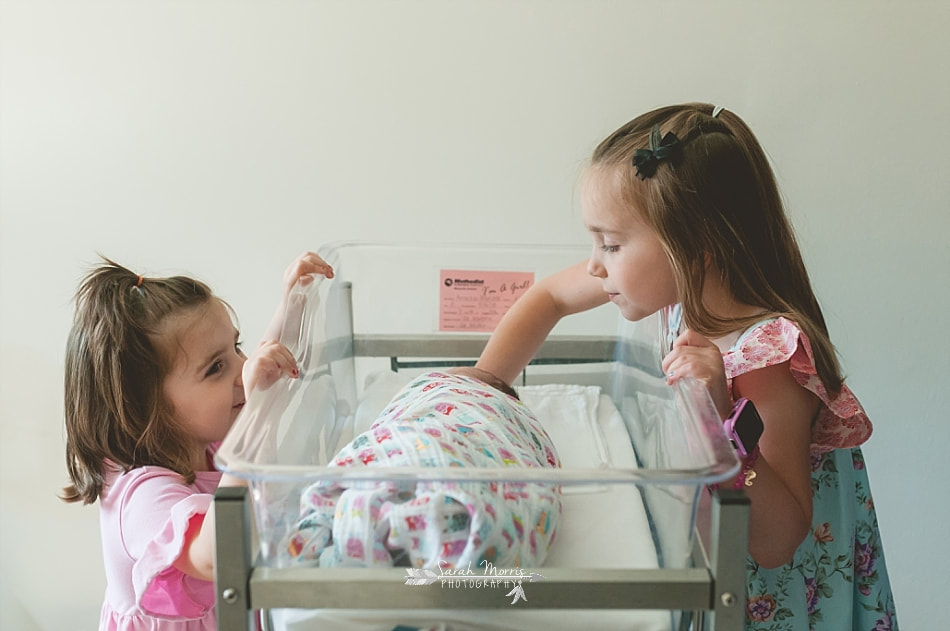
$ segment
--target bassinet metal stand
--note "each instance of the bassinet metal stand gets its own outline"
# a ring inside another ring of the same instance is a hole
[[[509,605],[490,590],[471,589],[451,590],[405,587],[405,569],[382,569],[266,568],[252,564],[253,533],[248,489],[241,487],[222,487],[215,495],[217,616],[219,631],[245,631],[253,628],[252,612],[274,608],[339,609],[498,609]],[[604,570],[543,567],[544,580],[531,585],[531,601],[519,605],[534,609],[655,609],[692,611],[693,628],[714,631],[742,631],[745,611],[745,561],[748,537],[749,500],[742,491],[720,490],[712,493],[710,549],[705,551],[697,536],[693,567],[680,569]]]

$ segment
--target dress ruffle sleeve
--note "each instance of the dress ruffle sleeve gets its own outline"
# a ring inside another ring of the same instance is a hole
[[[747,372],[788,361],[792,375],[800,385],[817,395],[824,404],[821,408],[811,436],[812,447],[820,451],[859,446],[871,436],[872,425],[861,405],[850,389],[844,385],[837,396],[831,399],[817,374],[813,353],[808,339],[795,323],[780,317],[757,326],[742,336],[733,349],[723,355],[727,377],[731,379]]]
[[[144,549],[132,567],[132,584],[140,608],[147,614],[167,619],[194,619],[203,617],[213,608],[215,595],[212,582],[191,577],[174,568],[173,563],[180,556],[192,517],[207,514],[214,496],[208,493],[197,493],[180,485],[169,485],[163,492],[153,498],[155,507],[164,506],[165,519],[154,535],[144,545]],[[143,520],[154,518],[154,513],[150,516],[142,516]]]

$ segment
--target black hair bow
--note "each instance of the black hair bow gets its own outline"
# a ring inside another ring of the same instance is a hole
[[[664,159],[673,160],[678,158],[682,149],[679,139],[673,132],[669,132],[661,139],[659,125],[654,125],[650,132],[649,149],[636,149],[632,161],[637,170],[636,174],[639,179],[643,180],[654,175],[660,161]]]

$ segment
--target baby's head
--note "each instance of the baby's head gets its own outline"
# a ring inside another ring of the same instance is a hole
[[[783,208],[777,185],[766,155],[747,125],[735,114],[723,109],[713,118],[713,105],[693,103],[660,108],[642,115],[625,124],[600,143],[593,154],[585,182],[585,199],[591,198],[591,188],[598,197],[612,199],[614,208],[624,209],[659,238],[673,273],[675,300],[683,304],[687,325],[710,335],[730,324],[715,317],[701,301],[706,272],[713,268],[737,301],[769,310],[788,311],[782,296],[795,291],[805,275],[797,244]]]
[[[508,384],[494,374],[474,366],[459,366],[447,370],[448,373],[460,375],[475,379],[504,393],[516,399],[521,399],[516,391]]]
[[[125,470],[144,465],[161,465],[182,474],[189,481],[194,479],[194,444],[191,432],[183,425],[168,387],[175,374],[191,361],[199,361],[190,350],[213,329],[220,329],[225,318],[230,331],[234,331],[230,311],[203,282],[183,276],[146,279],[107,259],[84,278],[76,294],[76,310],[67,345],[65,368],[65,410],[67,437],[67,467],[74,485],[66,490],[64,499],[92,503],[102,490],[104,467],[113,466]],[[231,332],[230,345],[235,343]]]

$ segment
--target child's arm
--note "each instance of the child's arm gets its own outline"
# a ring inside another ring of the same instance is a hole
[[[749,551],[754,560],[764,567],[777,567],[791,561],[797,548],[810,530],[812,517],[810,447],[811,425],[819,407],[819,399],[797,383],[791,373],[788,361],[737,376],[733,381],[733,396],[747,398],[753,402],[763,421],[764,430],[759,442],[760,456],[753,467],[756,475],[752,486],[744,488],[751,500]],[[663,360],[663,368],[671,383],[685,376],[693,377],[705,383],[722,418],[727,416],[732,406],[721,353],[713,343],[694,331],[686,331],[675,340],[673,351]]]
[[[245,362],[242,372],[243,383],[246,396],[254,389],[267,389],[282,373],[295,378],[300,374],[295,359],[288,349],[278,341],[289,295],[299,278],[302,283],[312,282],[312,274],[322,274],[329,278],[333,277],[333,268],[314,252],[304,252],[284,272],[281,302],[272,319],[258,347]],[[176,569],[190,576],[210,581],[214,580],[214,539],[215,523],[213,503],[205,515],[196,515],[191,519],[182,550],[174,565]],[[246,484],[245,480],[224,473],[218,486],[242,486]]]
[[[759,444],[761,454],[754,467],[756,475],[753,486],[744,488],[751,499],[750,533],[750,554],[763,567],[776,567],[791,561],[797,548],[810,531],[812,518],[812,496],[810,450],[811,426],[821,403],[815,395],[798,384],[790,372],[789,361],[739,375],[733,382],[734,395],[753,401],[762,419],[764,428]]]
[[[173,565],[178,570],[187,575],[207,581],[214,581],[215,537],[215,516],[213,501],[205,515],[197,514],[191,518],[181,553]],[[246,480],[224,473],[218,487],[235,486],[246,486]]]
[[[210,581],[214,579],[214,564],[215,526],[214,507],[213,502],[206,515],[196,515],[191,518],[181,553],[174,564],[175,568],[190,576]],[[264,341],[245,362],[242,372],[243,385],[246,397],[250,397],[251,390],[256,388],[265,389],[274,383],[283,374],[295,378],[300,375],[296,361],[288,349],[281,343],[274,341]],[[218,486],[245,486],[247,481],[224,472]]]
[[[322,274],[328,278],[333,278],[334,273],[332,267],[316,254],[312,252],[306,252],[296,258],[292,264],[285,270],[283,278],[283,288],[281,302],[265,332],[261,342],[279,339],[283,320],[287,305],[287,300],[291,291],[299,278],[302,284],[306,284],[312,281],[312,274]]]
[[[600,280],[587,273],[587,260],[543,279],[534,285],[514,303],[493,332],[475,367],[495,375],[507,383],[512,383],[534,356],[550,332],[561,318],[567,315],[587,310],[606,303],[608,299]]]

